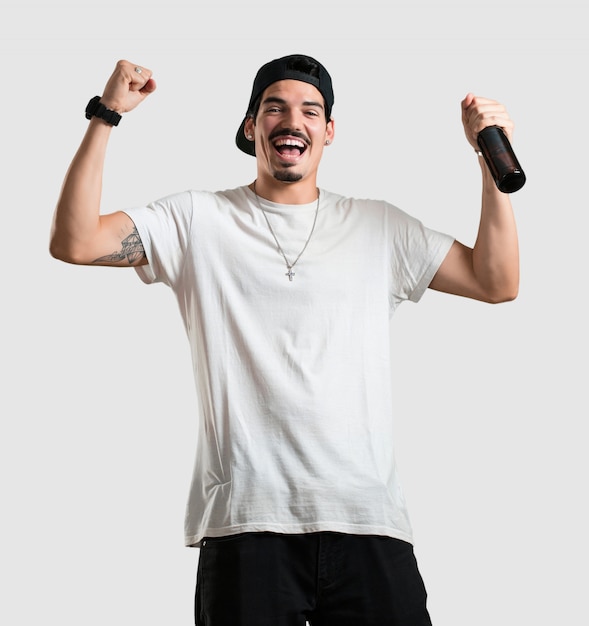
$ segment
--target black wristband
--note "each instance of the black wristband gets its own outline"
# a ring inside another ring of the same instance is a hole
[[[100,102],[100,96],[94,96],[89,102],[86,108],[85,113],[86,119],[90,120],[93,117],[97,117],[105,121],[112,126],[118,126],[122,116],[115,111],[108,108]]]

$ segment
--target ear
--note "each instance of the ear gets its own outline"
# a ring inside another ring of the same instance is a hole
[[[335,125],[334,120],[332,117],[328,122],[326,128],[325,141],[330,143],[331,144],[333,141],[335,133]]]
[[[255,124],[253,118],[249,117],[246,120],[244,127],[244,133],[247,139],[251,141],[253,141],[253,139],[255,135]]]

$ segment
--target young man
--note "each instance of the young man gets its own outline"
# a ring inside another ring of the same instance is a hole
[[[515,299],[519,282],[517,234],[509,196],[499,191],[481,158],[482,202],[479,232],[473,249],[430,229],[389,203],[345,198],[317,187],[317,173],[323,150],[334,138],[332,82],[326,68],[310,57],[294,55],[268,62],[256,75],[247,112],[235,138],[239,149],[256,157],[257,175],[253,183],[226,192],[182,192],[139,208],[100,216],[101,185],[106,145],[114,124],[156,89],[150,69],[120,61],[101,95],[88,104],[89,128],[66,176],[55,214],[50,251],[57,259],[76,264],[133,266],[146,283],[162,281],[176,294],[192,350],[198,397],[198,451],[186,517],[186,545],[201,547],[196,598],[196,625],[301,626],[308,620],[313,626],[423,626],[430,623],[424,587],[413,554],[411,528],[395,467],[392,430],[394,391],[391,387],[389,320],[399,303],[419,300],[427,288],[494,303]],[[466,140],[477,150],[476,136],[486,126],[499,124],[510,138],[514,125],[501,103],[468,94],[461,105]]]

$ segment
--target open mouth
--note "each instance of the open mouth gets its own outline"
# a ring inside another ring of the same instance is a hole
[[[296,158],[302,155],[307,150],[307,145],[303,140],[293,137],[280,137],[273,142],[273,145],[277,152],[283,157]]]

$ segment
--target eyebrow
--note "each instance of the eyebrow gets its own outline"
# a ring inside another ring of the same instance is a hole
[[[280,104],[287,104],[286,100],[273,96],[271,96],[264,99],[263,104],[275,103]],[[304,101],[302,106],[311,106],[318,107],[322,109],[324,108],[322,103],[314,101]]]

